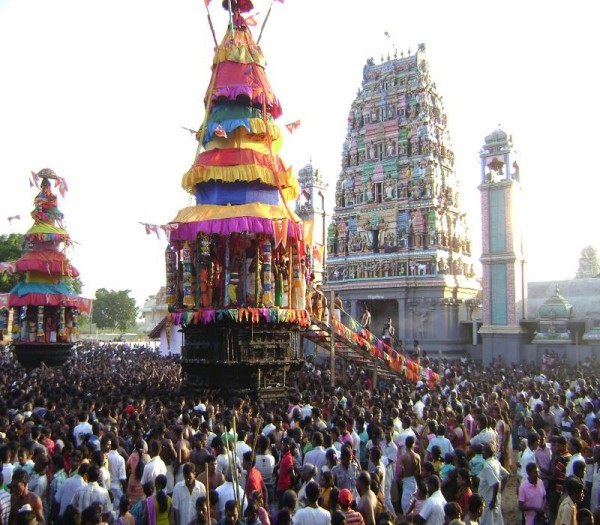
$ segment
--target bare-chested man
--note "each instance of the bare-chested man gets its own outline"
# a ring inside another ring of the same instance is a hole
[[[211,456],[211,451],[207,447],[208,439],[208,435],[204,433],[198,433],[196,437],[194,437],[193,444],[194,442],[194,447],[190,455],[190,461],[195,465],[196,471],[199,474],[205,472],[205,465],[208,457]]]
[[[215,489],[221,485],[225,482],[225,477],[222,472],[217,469],[217,461],[214,456],[210,456],[207,458],[208,472],[208,485],[206,482],[206,474],[203,474],[200,479],[206,485],[207,491]]]
[[[160,456],[167,468],[167,484],[166,491],[168,495],[173,492],[175,481],[174,473],[175,469],[178,465],[174,465],[177,461],[177,455],[172,440],[165,436],[166,428],[163,422],[156,427],[155,437],[161,444]]]
[[[362,515],[365,525],[375,525],[375,511],[377,504],[377,497],[370,487],[371,483],[371,478],[368,472],[362,471],[359,475],[356,481],[356,488],[360,497],[360,499],[357,505],[357,511]]]
[[[194,432],[192,428],[190,415],[184,414],[182,417],[183,433],[183,438],[189,442],[187,443],[191,443],[193,438]]]
[[[13,474],[11,485],[12,489],[11,502],[11,509],[8,521],[9,525],[16,525],[18,512],[23,506],[28,504],[35,515],[38,525],[43,525],[45,521],[42,501],[39,496],[29,490],[28,485],[29,476],[24,469],[16,469]]]
[[[191,452],[191,446],[188,440],[184,436],[184,427],[178,426],[173,430],[176,437],[176,441],[174,446],[176,457],[175,465],[178,467],[175,473],[175,484],[183,480],[183,465],[190,460]]]
[[[407,436],[405,442],[406,451],[402,456],[400,470],[400,478],[402,481],[402,491],[401,504],[404,515],[406,515],[409,507],[411,498],[416,490],[417,482],[421,476],[421,459],[419,455],[414,452],[415,436]]]

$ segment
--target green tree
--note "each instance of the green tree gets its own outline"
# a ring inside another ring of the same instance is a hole
[[[101,329],[108,328],[124,332],[130,327],[134,326],[138,310],[135,303],[135,299],[129,297],[131,290],[123,290],[117,291],[101,288],[96,291],[92,314],[92,321]]]
[[[81,277],[72,278],[74,277],[68,277],[64,279],[65,282],[71,289],[76,294],[81,296],[83,284],[80,278]]]
[[[12,234],[8,235],[0,235],[0,262],[9,262],[18,260],[26,252],[24,235],[20,234]],[[22,276],[17,274],[11,275],[4,273],[0,275],[0,293],[6,293],[10,291]],[[77,295],[81,295],[83,283],[80,278],[66,277],[64,281]]]
[[[25,252],[24,241],[23,235],[19,234],[10,234],[8,235],[0,235],[0,262],[9,262],[18,260]],[[0,293],[8,293],[18,281],[19,277],[15,272],[14,276],[7,273],[2,273],[0,276]]]

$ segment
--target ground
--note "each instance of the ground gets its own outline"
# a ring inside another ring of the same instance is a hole
[[[521,523],[521,517],[518,508],[517,485],[517,476],[511,475],[502,496],[502,508],[505,525],[517,525]]]

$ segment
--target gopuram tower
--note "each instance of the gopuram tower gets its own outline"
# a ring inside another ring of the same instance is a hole
[[[481,183],[479,187],[481,194],[482,226],[482,250],[481,261],[483,268],[483,325],[479,331],[482,337],[482,355],[484,363],[488,364],[501,354],[506,363],[521,362],[520,349],[526,335],[520,325],[520,321],[526,318],[527,307],[526,300],[527,289],[525,277],[525,262],[522,237],[520,229],[521,191],[520,172],[512,141],[503,130],[497,129],[487,136],[480,152],[481,166]]]
[[[471,257],[471,246],[465,214],[460,209],[459,181],[456,172],[442,100],[430,77],[424,44],[420,44],[416,53],[376,64],[370,58],[364,67],[362,84],[350,109],[347,134],[342,153],[342,169],[336,185],[336,199],[333,220],[328,232],[327,267],[328,287],[339,293],[347,312],[359,320],[362,307],[367,304],[372,316],[371,331],[380,335],[385,320],[391,318],[396,328],[396,338],[409,350],[417,339],[423,350],[462,351],[469,336],[460,330],[460,320],[467,318],[465,301],[472,300],[479,290]]]

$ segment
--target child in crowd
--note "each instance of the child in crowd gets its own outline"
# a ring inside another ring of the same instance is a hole
[[[447,479],[449,474],[456,468],[455,463],[455,456],[452,452],[445,453],[444,462],[440,468],[440,478],[443,483]]]

